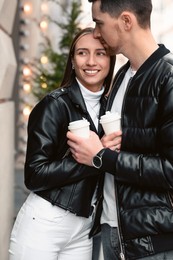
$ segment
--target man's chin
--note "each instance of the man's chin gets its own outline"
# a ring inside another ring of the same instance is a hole
[[[116,54],[115,49],[111,48],[112,47],[107,46],[106,50],[109,56],[110,55],[111,56]]]

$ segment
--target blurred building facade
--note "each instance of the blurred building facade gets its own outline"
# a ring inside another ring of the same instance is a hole
[[[0,149],[0,215],[0,225],[1,229],[0,234],[0,259],[4,260],[8,260],[8,248],[9,234],[11,229],[13,213],[13,203],[14,191],[13,187],[14,183],[14,158],[15,152],[14,131],[15,109],[15,104],[12,98],[17,66],[16,56],[14,50],[13,39],[12,41],[13,26],[15,18],[17,5],[17,0],[0,0],[0,48],[1,52],[0,59],[0,142],[1,140]]]
[[[172,53],[173,51],[173,22],[172,17],[173,11],[172,13],[173,7],[173,1],[171,0],[153,0],[153,6],[152,25],[151,23],[152,30],[158,42],[158,43],[162,43],[166,45],[167,48],[171,50]]]
[[[54,19],[61,19],[61,23],[64,18],[61,9],[56,6],[53,2],[46,0],[0,0],[0,46],[1,50],[0,69],[0,135],[1,139],[0,152],[1,155],[0,160],[0,222],[1,229],[0,236],[0,259],[4,260],[8,259],[7,253],[9,237],[13,220],[14,198],[14,167],[23,169],[24,158],[25,156],[27,135],[26,132],[27,122],[30,111],[29,103],[35,102],[31,93],[31,87],[28,80],[32,72],[28,66],[28,63],[40,54],[42,38],[40,32],[48,34],[52,40],[54,49],[58,48],[59,39],[61,35],[61,31],[53,24],[49,25],[46,17],[48,13]],[[171,18],[173,7],[173,0],[153,0],[152,29],[158,43],[164,43],[173,53],[173,23]],[[83,13],[81,19],[81,28],[93,24],[91,16],[91,4],[84,0],[80,0]],[[118,55],[116,70],[127,60],[123,56]],[[56,0],[67,9],[72,0]]]

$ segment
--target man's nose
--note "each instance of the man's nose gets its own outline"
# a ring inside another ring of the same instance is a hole
[[[93,35],[95,36],[93,37],[97,39],[101,37],[101,35],[98,29],[97,28],[96,26],[94,29]]]

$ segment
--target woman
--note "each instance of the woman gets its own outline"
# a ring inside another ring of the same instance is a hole
[[[100,173],[97,169],[79,164],[74,160],[68,148],[66,136],[68,129],[69,122],[86,118],[90,123],[90,129],[94,131],[101,137],[102,131],[99,121],[100,115],[104,113],[104,96],[107,92],[111,83],[114,67],[115,57],[109,55],[98,39],[94,39],[93,34],[93,28],[86,28],[78,33],[72,42],[65,72],[61,87],[49,94],[35,106],[30,115],[28,125],[28,138],[26,159],[25,166],[25,181],[26,187],[32,191],[21,209],[18,215],[11,234],[10,251],[10,260],[68,260],[91,260],[92,250],[92,239],[87,238],[92,224],[92,216],[97,197],[96,187],[99,179]]]

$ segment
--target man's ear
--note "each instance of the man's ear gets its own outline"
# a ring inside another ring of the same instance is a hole
[[[131,29],[133,22],[133,17],[134,19],[133,15],[134,16],[131,12],[125,11],[120,15],[120,16],[123,26],[124,30],[128,30]]]

